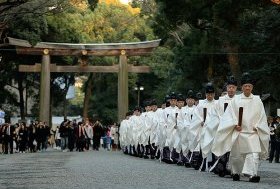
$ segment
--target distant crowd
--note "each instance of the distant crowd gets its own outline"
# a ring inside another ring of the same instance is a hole
[[[30,124],[22,123],[18,123],[14,125],[7,123],[0,124],[0,153],[4,154],[23,153],[29,152],[31,153],[38,152],[42,152],[46,151],[48,147],[65,152],[70,151],[77,151],[81,152],[90,150],[91,148],[98,151],[101,145],[107,150],[116,149],[118,145],[118,129],[116,124],[108,126],[104,126],[97,120],[94,124],[87,119],[82,122],[76,122],[76,120],[72,120],[72,121],[65,119],[60,125],[55,128],[51,128],[44,122],[35,121]]]

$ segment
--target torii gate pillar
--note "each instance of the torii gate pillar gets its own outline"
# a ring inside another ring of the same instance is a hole
[[[39,120],[42,121],[46,122],[48,126],[50,123],[50,119],[49,121],[50,115],[50,73],[50,56],[48,53],[48,49],[45,49],[42,58],[42,62],[40,78],[40,109]]]
[[[120,121],[126,118],[125,117],[125,116],[128,110],[128,73],[127,68],[128,70],[126,51],[124,50],[122,50],[119,59],[119,66],[118,85],[118,120]]]

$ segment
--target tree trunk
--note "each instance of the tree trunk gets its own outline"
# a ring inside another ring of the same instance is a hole
[[[239,62],[238,49],[238,45],[234,45],[228,44],[227,47],[229,53],[228,56],[228,62],[230,66],[231,72],[236,79],[237,79],[238,81],[241,76],[241,72]]]
[[[24,111],[25,113],[24,102],[24,98],[23,91],[24,93],[23,82],[23,77],[22,73],[18,73],[18,85],[19,95],[20,99],[19,100],[20,114],[21,120],[25,120],[25,115]]]
[[[64,93],[63,107],[63,112],[64,120],[67,119],[67,101],[66,97],[67,91],[65,95]]]
[[[49,113],[50,111],[49,116],[49,127],[52,128],[52,112],[53,102],[53,98],[52,91],[50,96],[50,100]],[[52,90],[52,89],[53,88],[49,89]]]
[[[25,106],[24,113],[26,117],[28,113],[28,87],[27,83],[28,83],[26,80],[25,91]]]
[[[93,74],[91,73],[86,84],[85,89],[84,107],[83,108],[83,117],[84,119],[88,117],[88,113],[90,98],[92,94],[93,86]]]

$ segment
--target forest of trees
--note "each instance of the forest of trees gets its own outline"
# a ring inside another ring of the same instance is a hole
[[[82,43],[134,42],[158,39],[162,39],[160,47],[155,50],[151,56],[145,57],[131,57],[128,63],[138,63],[142,65],[149,65],[153,71],[148,74],[129,74],[129,95],[130,109],[137,105],[137,92],[133,90],[137,81],[146,88],[141,93],[141,104],[143,99],[154,98],[161,104],[165,95],[172,91],[179,92],[185,95],[188,89],[203,92],[204,85],[208,82],[214,82],[218,96],[221,92],[222,88],[227,77],[232,74],[239,80],[241,73],[247,71],[251,73],[257,82],[253,93],[261,95],[269,92],[273,100],[271,115],[276,115],[276,108],[280,106],[280,86],[278,82],[280,70],[279,64],[280,58],[280,6],[278,1],[258,0],[249,0],[245,1],[237,0],[175,0],[171,1],[159,0],[134,0],[128,5],[121,4],[118,0],[54,0],[0,1],[0,35],[1,39],[0,48],[0,106],[8,115],[18,111],[22,119],[28,116],[38,116],[38,93],[40,74],[18,73],[18,64],[33,64],[41,61],[41,57],[17,55],[13,47],[6,45],[8,36],[27,40],[34,44],[41,41],[55,42]],[[51,74],[51,108],[54,115],[80,115],[97,116],[107,123],[117,121],[117,74],[104,74],[100,73],[84,74],[79,73],[71,74]],[[75,77],[84,76],[86,79],[82,89],[85,94],[85,99],[78,103],[64,100],[69,86],[75,82]],[[101,58],[89,57],[88,61],[90,65],[111,65],[117,62],[116,58],[108,57]],[[55,57],[51,60],[66,65],[76,65],[79,57]],[[25,94],[34,101],[33,105],[27,103]],[[32,109],[31,115],[27,115],[27,109],[30,105]],[[61,89],[59,83],[66,83],[65,88]]]

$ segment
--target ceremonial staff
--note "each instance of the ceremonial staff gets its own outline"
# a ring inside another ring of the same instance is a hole
[[[205,122],[207,113],[207,108],[203,108],[203,122]]]
[[[242,127],[241,126],[242,124],[243,112],[243,107],[239,107],[239,113],[238,126]]]
[[[229,103],[224,103],[224,113],[226,111],[228,104]]]

